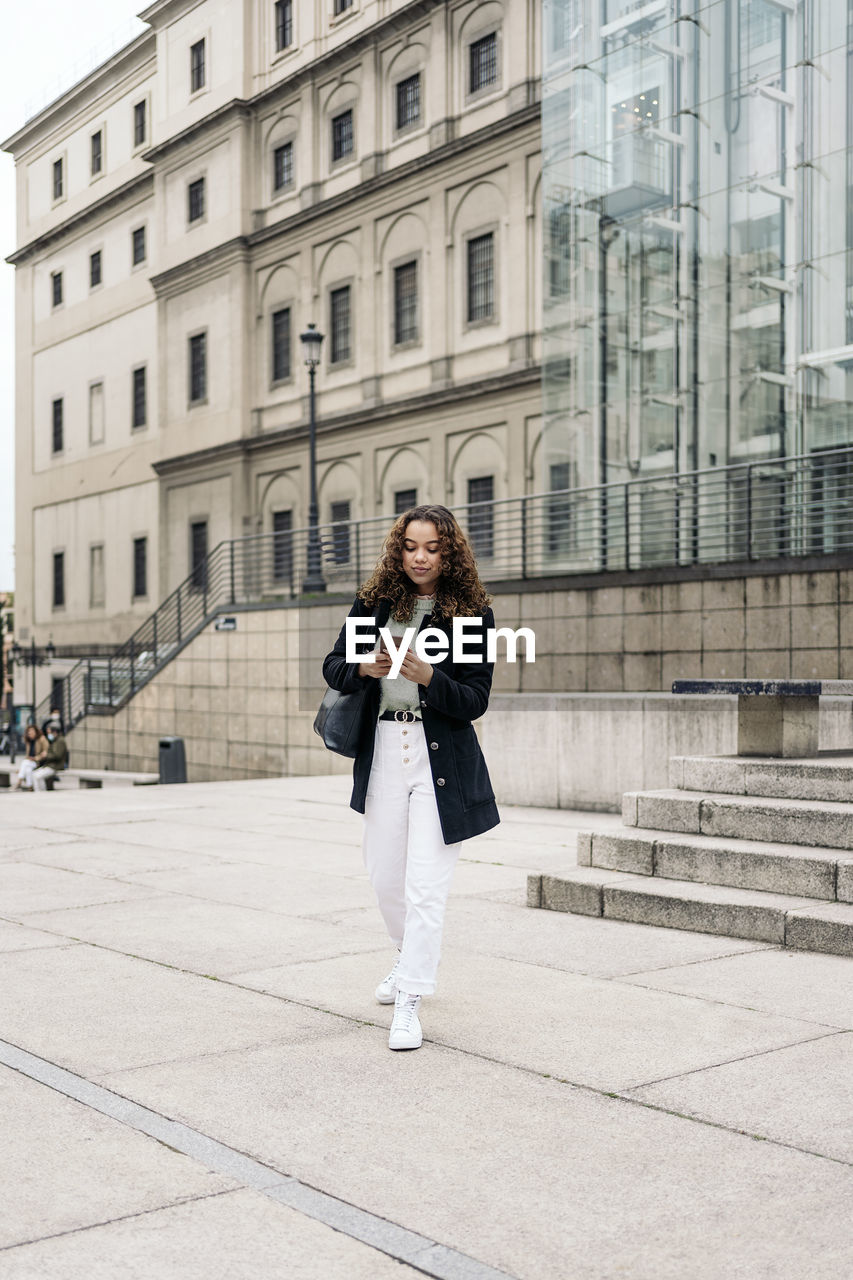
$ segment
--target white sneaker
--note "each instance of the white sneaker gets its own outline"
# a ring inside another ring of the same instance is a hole
[[[398,971],[401,957],[399,955],[391,971],[386,977],[377,987],[375,993],[376,1000],[381,1004],[391,1004],[395,1002],[397,991],[396,978]]]
[[[393,1050],[414,1049],[421,1047],[423,1038],[421,1025],[417,1013],[421,999],[420,995],[407,993],[398,990],[395,1001],[395,1010],[389,1037],[389,1048]]]

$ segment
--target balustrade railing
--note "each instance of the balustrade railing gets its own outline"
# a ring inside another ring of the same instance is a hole
[[[453,509],[471,542],[483,580],[487,583],[650,567],[800,557],[853,551],[853,448],[843,447],[792,458],[743,463],[686,473],[636,476],[605,486],[569,489],[478,503]],[[213,616],[234,606],[320,598],[303,594],[302,584],[307,574],[309,529],[302,529],[244,537],[220,543],[110,657],[81,659],[63,680],[62,709],[67,726],[89,713],[110,713],[124,704],[190,641]],[[354,593],[376,562],[391,520],[385,515],[364,520],[324,525],[319,528],[323,573],[328,591]],[[39,723],[48,716],[50,699],[36,710]]]

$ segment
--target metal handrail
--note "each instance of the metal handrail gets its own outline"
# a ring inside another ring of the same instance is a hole
[[[453,508],[475,551],[481,576],[486,583],[656,566],[719,563],[853,551],[853,446],[840,446],[794,457],[748,461],[688,472],[633,475],[603,486],[566,489],[468,504]],[[74,725],[85,714],[110,713],[123,705],[186,646],[213,617],[230,606],[303,600],[310,530],[305,527],[284,532],[246,535],[220,542],[108,659],[84,658],[63,678],[62,709],[67,724]],[[323,524],[319,530],[324,579],[331,590],[354,592],[374,567],[389,527],[389,516],[381,515],[355,521]],[[39,723],[50,710],[50,698],[37,709]]]

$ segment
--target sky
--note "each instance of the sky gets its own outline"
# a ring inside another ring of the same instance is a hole
[[[145,6],[145,0],[32,0],[3,6],[3,39],[0,49],[0,142],[10,136],[28,119],[146,28],[134,15]],[[14,160],[4,152],[0,156],[0,591],[14,588],[14,407],[14,268],[4,262],[16,245]]]

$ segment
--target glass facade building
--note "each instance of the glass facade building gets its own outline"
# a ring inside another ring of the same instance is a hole
[[[853,429],[853,0],[543,0],[544,289],[544,451],[546,486],[569,493],[555,499],[557,543],[566,563],[600,567],[800,554],[849,546]]]

